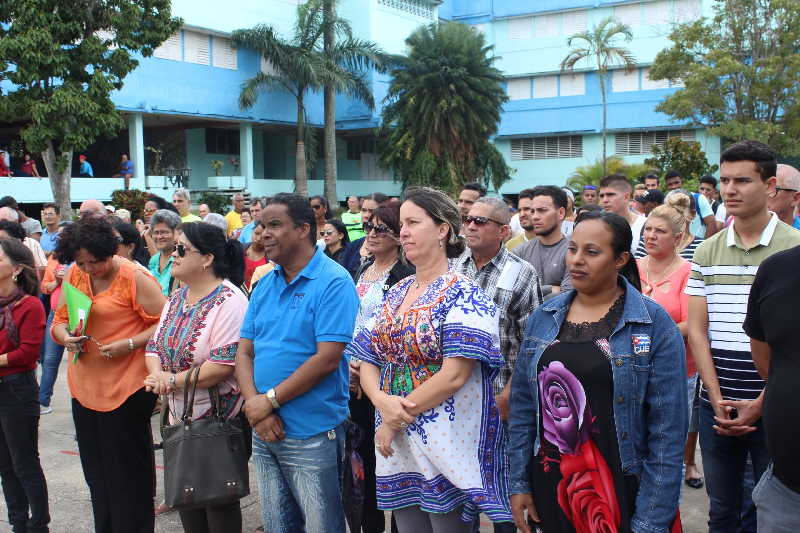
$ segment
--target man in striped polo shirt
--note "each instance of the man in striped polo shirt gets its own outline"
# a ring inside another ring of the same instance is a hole
[[[746,314],[749,291],[759,265],[774,253],[800,245],[800,234],[767,210],[767,198],[776,192],[776,153],[766,145],[755,141],[743,141],[733,145],[722,153],[720,174],[721,194],[729,214],[735,216],[732,224],[698,246],[694,256],[691,276],[685,291],[689,296],[689,343],[704,385],[701,394],[699,426],[702,455],[709,498],[709,533],[737,533],[741,522],[744,472],[748,453],[752,459],[755,478],[760,479],[769,461],[764,432],[760,421],[764,384],[753,363],[749,339],[742,328]]]

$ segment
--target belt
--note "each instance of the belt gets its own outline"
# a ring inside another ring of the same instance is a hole
[[[0,383],[10,382],[22,379],[33,375],[35,371],[27,371],[7,375],[3,376],[0,376]]]

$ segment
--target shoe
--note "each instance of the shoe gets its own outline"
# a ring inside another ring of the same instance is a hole
[[[41,405],[40,408],[40,414],[43,415],[52,413],[53,411],[52,407],[48,406],[45,406]]]
[[[690,487],[695,489],[699,489],[703,487],[704,486],[704,482],[702,478],[687,478],[689,479],[685,479],[685,484]]]

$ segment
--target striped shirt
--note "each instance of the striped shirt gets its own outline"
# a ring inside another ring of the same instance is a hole
[[[772,214],[769,222],[763,231],[759,243],[749,249],[745,249],[734,229],[734,223],[702,243],[697,249],[694,256],[691,275],[685,290],[687,295],[705,297],[708,315],[710,349],[719,382],[722,398],[730,400],[755,400],[766,385],[755,369],[750,349],[750,340],[743,330],[742,325],[746,316],[749,293],[754,278],[760,264],[774,253],[800,245],[800,233],[780,221],[776,215]],[[708,401],[708,394],[704,387],[700,395],[703,400]]]
[[[682,250],[678,253],[679,256],[688,261],[692,261],[696,249],[705,239],[695,236],[691,242]],[[634,255],[637,260],[647,256],[648,254],[645,247],[644,238],[644,234],[642,233],[638,247]]]
[[[500,394],[510,378],[514,367],[525,330],[527,318],[543,301],[540,280],[533,266],[508,251],[504,246],[500,246],[498,253],[478,271],[469,247],[453,264],[451,269],[471,279],[491,298],[500,311],[499,324],[500,348],[506,364],[493,383],[494,395]]]

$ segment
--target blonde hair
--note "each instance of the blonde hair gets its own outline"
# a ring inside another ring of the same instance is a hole
[[[672,192],[665,198],[665,204],[659,206],[653,209],[647,218],[656,217],[661,219],[668,223],[674,233],[682,233],[686,230],[692,219],[691,214],[691,199],[687,194],[680,192]]]

